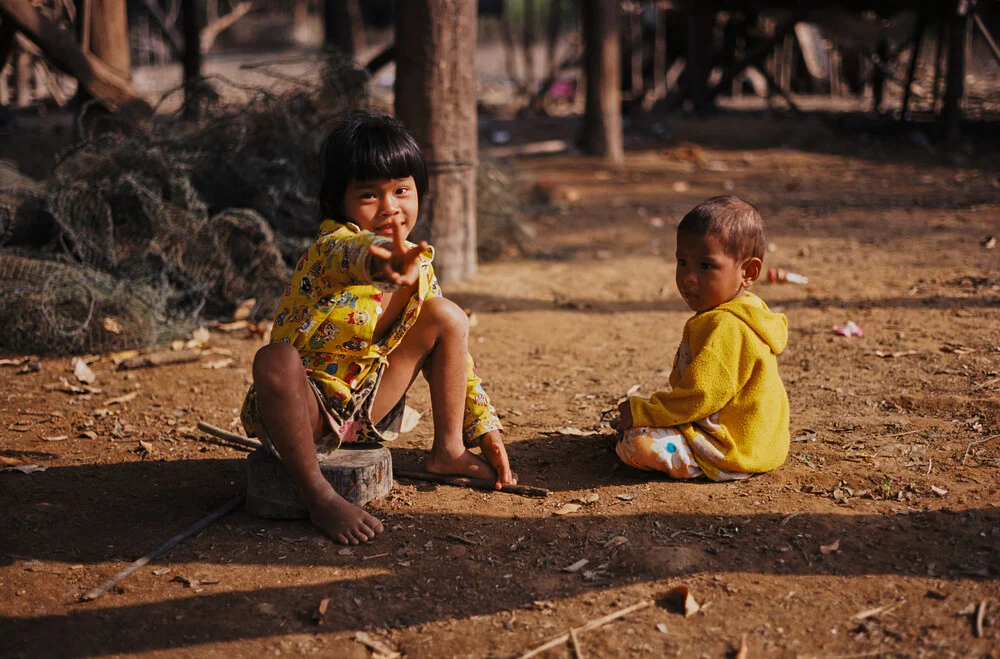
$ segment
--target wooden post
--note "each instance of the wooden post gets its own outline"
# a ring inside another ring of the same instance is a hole
[[[476,114],[476,94],[473,65],[476,45],[476,3],[465,0],[397,0],[395,4],[397,51],[397,73],[395,81],[395,112],[423,149],[430,180],[429,190],[422,201],[422,215],[429,227],[430,239],[436,250],[435,269],[441,283],[458,281],[473,275],[477,268],[476,209],[477,125]]]
[[[525,66],[524,85],[526,90],[530,91],[534,89],[534,83],[536,79],[535,72],[534,44],[535,42],[535,7],[534,0],[523,0],[523,15],[522,38]]]
[[[949,21],[949,31],[948,60],[942,114],[947,139],[956,144],[961,138],[962,109],[961,105],[964,94],[965,56],[965,43],[967,30],[968,12],[968,0],[959,0],[955,12]]]
[[[620,163],[624,161],[624,153],[621,117],[621,100],[618,1],[614,0],[584,0],[582,19],[585,48],[586,101],[584,123],[583,147],[590,154],[602,156],[611,163]]]
[[[182,72],[184,91],[184,117],[191,119],[196,119],[199,113],[198,87],[201,74],[202,57],[200,40],[201,24],[201,19],[198,0],[182,0],[181,18],[184,43],[184,50],[182,62]]]
[[[14,105],[17,107],[26,107],[30,105],[32,100],[32,85],[31,87],[32,74],[31,55],[23,51],[18,53],[14,63],[15,95],[15,100]]]
[[[326,46],[340,51],[354,60],[360,56],[366,45],[363,23],[360,8],[359,0],[324,0],[324,37]]]
[[[127,14],[125,0],[92,0],[88,19],[90,24],[90,52],[125,80],[129,79],[131,72]]]
[[[654,5],[655,27],[653,72],[654,82],[654,96],[657,100],[664,97],[666,90],[666,17],[666,4],[660,0],[655,0]]]

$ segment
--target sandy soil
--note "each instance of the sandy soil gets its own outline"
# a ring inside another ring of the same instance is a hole
[[[243,488],[246,452],[211,442],[193,427],[201,420],[233,429],[257,340],[212,333],[214,351],[198,363],[122,373],[104,355],[92,364],[100,393],[69,394],[45,388],[73,375],[67,359],[42,359],[40,372],[19,375],[17,366],[0,366],[0,457],[48,467],[45,472],[0,472],[0,657],[370,655],[359,631],[408,657],[512,657],[594,619],[686,586],[701,608],[687,618],[659,602],[578,637],[580,656],[732,656],[744,641],[751,657],[1000,657],[1000,250],[980,246],[984,237],[1000,234],[997,144],[982,139],[956,155],[900,137],[872,136],[819,119],[785,120],[727,113],[708,120],[672,119],[666,128],[692,148],[633,142],[627,165],[613,172],[595,160],[569,155],[522,162],[539,195],[526,212],[546,258],[509,258],[482,266],[477,278],[445,291],[475,315],[471,349],[506,425],[511,457],[524,483],[550,488],[548,499],[534,499],[401,480],[388,499],[370,505],[389,531],[372,544],[344,550],[306,523],[257,520],[239,509],[144,567],[96,603],[77,603],[78,596],[221,505]],[[761,283],[756,292],[790,318],[790,344],[779,360],[792,405],[793,450],[782,469],[737,484],[675,483],[619,466],[598,416],[632,385],[647,395],[663,385],[687,311],[672,287],[673,230],[683,213],[703,198],[730,190],[759,205],[768,223],[772,245],[765,263],[809,276],[806,286]],[[396,465],[418,466],[429,446],[432,430],[428,417],[391,448]],[[535,126],[536,135],[571,137],[577,125],[566,121]],[[865,327],[862,338],[837,337],[830,328],[851,319]],[[426,386],[419,383],[409,402],[422,413],[429,410]],[[573,657],[572,647],[561,643],[544,656]],[[326,597],[330,604],[321,624],[313,616]],[[575,513],[554,514],[572,501],[582,505]],[[205,368],[231,354],[231,366]]]

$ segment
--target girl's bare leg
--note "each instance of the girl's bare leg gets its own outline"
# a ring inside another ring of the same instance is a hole
[[[390,411],[410,387],[418,372],[423,371],[430,388],[434,428],[434,441],[425,466],[432,473],[451,474],[495,480],[498,474],[488,462],[465,449],[463,438],[463,428],[466,388],[469,325],[467,316],[456,304],[441,296],[424,302],[417,320],[390,355],[388,366],[377,391],[372,410],[372,419],[377,423]]]
[[[258,350],[253,363],[253,376],[261,421],[291,476],[299,486],[303,500],[310,512],[311,520],[333,539],[342,544],[356,544],[367,541],[383,530],[381,523],[367,512],[343,499],[323,476],[317,460],[315,445],[326,431],[319,403],[306,375],[297,351],[289,344],[275,343]]]

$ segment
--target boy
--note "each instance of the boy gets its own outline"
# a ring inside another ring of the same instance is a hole
[[[769,311],[765,303],[747,290],[761,274],[766,244],[765,226],[757,209],[733,195],[709,198],[686,215],[677,228],[676,285],[683,299],[696,314],[686,322],[669,380],[670,390],[653,394],[648,400],[633,396],[621,404],[617,454],[627,464],[639,469],[662,471],[679,480],[705,476],[714,481],[742,479],[756,473],[769,471],[783,464],[789,448],[789,407],[786,392],[778,374],[776,357],[787,344],[787,318]]]

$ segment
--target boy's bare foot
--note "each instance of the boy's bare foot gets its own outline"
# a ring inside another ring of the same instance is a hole
[[[436,452],[432,450],[425,462],[425,466],[428,472],[445,475],[455,475],[496,481],[497,473],[495,469],[483,459],[467,450],[456,456],[447,455],[444,451]]]
[[[308,504],[311,521],[335,541],[341,544],[355,545],[369,541],[384,530],[380,521],[362,509],[348,502],[331,488],[330,492],[314,502]]]

